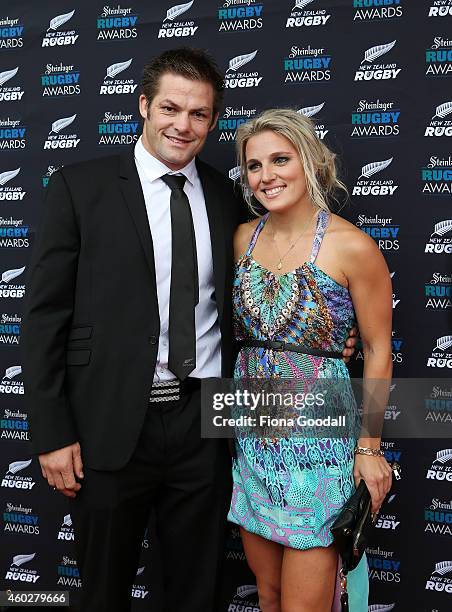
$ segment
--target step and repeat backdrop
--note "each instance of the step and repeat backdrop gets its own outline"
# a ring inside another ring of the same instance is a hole
[[[340,213],[375,240],[386,259],[392,276],[394,321],[392,343],[395,378],[432,379],[431,392],[425,395],[415,417],[424,422],[422,437],[384,437],[386,459],[400,463],[403,474],[383,506],[367,552],[370,582],[369,612],[446,612],[452,609],[452,301],[452,147],[452,0],[194,0],[176,5],[172,0],[111,2],[3,0],[0,17],[0,415],[0,589],[69,590],[75,602],[80,587],[69,502],[48,488],[28,447],[32,434],[24,404],[20,339],[27,264],[39,226],[42,202],[50,176],[62,165],[123,150],[136,142],[142,128],[137,104],[143,62],[167,48],[188,45],[209,49],[224,72],[226,88],[225,106],[201,156],[235,180],[237,176],[234,142],[237,127],[269,106],[290,106],[314,119],[317,133],[340,155],[343,176],[352,196]],[[218,612],[259,612],[256,589],[246,563],[238,531],[231,527],[225,551],[225,566]],[[135,610],[159,611],[158,543],[152,532],[152,520],[143,540],[143,553],[132,592]],[[396,382],[385,415],[387,425],[410,418],[410,407],[398,402]],[[350,367],[359,370],[363,357],[360,347]],[[127,333],[127,321],[118,321],[118,333]],[[127,277],[117,291],[127,291]]]

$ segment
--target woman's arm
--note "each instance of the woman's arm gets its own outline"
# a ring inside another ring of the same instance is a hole
[[[344,272],[347,278],[363,345],[364,361],[363,402],[363,423],[358,446],[379,450],[392,373],[391,335],[392,331],[392,287],[389,272],[384,258],[373,240],[362,232],[353,228],[344,248]],[[357,484],[362,477],[368,486],[372,499],[372,511],[377,512],[391,486],[392,474],[391,468],[383,457],[355,455],[354,477]]]

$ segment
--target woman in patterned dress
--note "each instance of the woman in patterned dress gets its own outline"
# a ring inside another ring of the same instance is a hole
[[[235,340],[243,343],[236,362],[234,378],[344,379],[349,376],[345,363],[338,358],[351,327],[357,320],[363,344],[365,384],[372,379],[389,381],[392,373],[391,343],[392,292],[389,273],[383,257],[372,239],[353,225],[329,211],[327,203],[337,188],[344,188],[337,177],[333,153],[317,138],[312,121],[290,109],[273,109],[239,127],[237,141],[244,194],[254,211],[258,203],[267,211],[264,215],[239,227],[235,236],[236,270],[234,284],[234,308]],[[338,554],[334,547],[330,526],[360,480],[364,479],[372,497],[372,512],[378,511],[391,485],[391,469],[384,457],[354,454],[355,446],[380,449],[380,434],[372,433],[372,438],[307,438],[281,437],[271,439],[238,435],[233,470],[234,487],[228,519],[239,525],[247,561],[256,578],[261,612],[329,612],[338,609],[337,590]],[[367,612],[368,577],[366,560],[364,556],[358,567],[349,574],[348,587],[351,612]],[[312,355],[288,350],[287,344],[314,348]],[[379,398],[381,424],[388,395],[383,391]],[[277,349],[267,347],[269,340],[283,341],[286,345]],[[356,406],[350,401],[350,416],[356,416]]]

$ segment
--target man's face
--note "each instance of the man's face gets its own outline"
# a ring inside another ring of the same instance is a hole
[[[145,96],[141,95],[139,101],[140,113],[144,120],[142,141],[147,151],[172,170],[178,170],[182,168],[194,158],[202,148],[208,134],[215,126],[218,115],[213,113],[214,91],[211,84],[203,81],[188,79],[182,76],[169,73],[161,75],[158,92],[149,105]]]

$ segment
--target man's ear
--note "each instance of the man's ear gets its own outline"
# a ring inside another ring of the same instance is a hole
[[[212,131],[216,126],[219,116],[219,112],[216,112],[214,116],[210,128],[209,126],[209,131]]]
[[[147,119],[149,106],[148,101],[145,95],[141,94],[139,97],[139,108],[140,114],[143,119]]]

